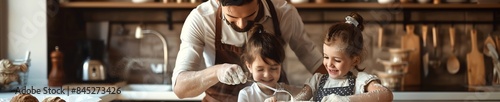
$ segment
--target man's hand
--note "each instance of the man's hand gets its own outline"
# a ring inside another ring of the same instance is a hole
[[[218,80],[222,83],[230,85],[234,85],[246,83],[247,79],[247,77],[240,66],[236,64],[222,64],[218,70],[217,69],[217,74]]]

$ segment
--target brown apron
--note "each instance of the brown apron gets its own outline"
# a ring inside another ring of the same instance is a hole
[[[241,47],[237,47],[233,45],[223,44],[221,41],[222,36],[221,31],[221,8],[219,7],[216,14],[216,22],[215,43],[215,47],[216,53],[215,64],[219,64],[228,63],[237,64],[243,66],[244,65],[240,58],[243,52]],[[251,83],[242,84],[236,85],[227,85],[219,82],[205,91],[206,96],[204,97],[203,102],[219,102],[217,101],[226,102],[236,102],[238,98],[239,91],[245,87],[251,85]],[[281,35],[279,23],[275,9],[270,0],[266,0],[272,16],[273,23],[273,27],[276,35],[281,37]],[[283,82],[288,83],[286,76],[283,69],[282,69],[280,78],[278,82]]]

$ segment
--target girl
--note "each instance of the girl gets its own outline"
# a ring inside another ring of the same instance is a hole
[[[262,25],[255,25],[249,32],[250,36],[244,48],[242,59],[251,74],[253,79],[257,83],[255,83],[240,90],[238,97],[238,102],[261,102],[268,98],[273,96],[275,92],[265,87],[264,85],[269,86],[276,88],[279,87],[278,82],[284,82],[279,79],[282,79],[280,72],[282,72],[282,68],[281,64],[283,63],[285,57],[284,44],[283,40],[280,36],[276,36],[265,32],[264,33]]]
[[[307,80],[301,92],[296,97],[297,100],[309,100],[312,98],[313,101],[325,101],[332,102],[343,101],[365,102],[372,101],[376,102],[385,101],[392,101],[393,96],[391,91],[385,87],[381,85],[379,79],[375,76],[361,71],[365,70],[358,67],[363,58],[364,46],[362,31],[364,29],[363,24],[363,19],[358,13],[352,13],[345,18],[346,22],[337,23],[331,26],[324,40],[323,49],[324,57],[323,64],[327,70],[328,74],[315,73],[312,78]]]

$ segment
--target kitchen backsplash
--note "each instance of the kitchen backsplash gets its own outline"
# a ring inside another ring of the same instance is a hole
[[[176,57],[179,49],[180,41],[179,37],[182,23],[191,10],[180,10],[172,12],[173,22],[173,29],[169,29],[169,26],[165,20],[167,16],[165,12],[160,10],[115,10],[111,11],[105,10],[98,10],[89,12],[82,14],[87,23],[104,22],[108,23],[110,29],[97,29],[100,30],[109,30],[108,42],[110,67],[111,76],[119,77],[133,83],[161,83],[161,74],[155,74],[150,70],[152,65],[155,66],[162,63],[163,58],[162,45],[159,39],[153,36],[146,36],[142,39],[134,39],[135,28],[140,24],[146,29],[155,30],[163,34],[167,39],[169,54],[168,69],[170,74],[174,67]],[[446,70],[446,60],[451,53],[448,29],[452,24],[429,24],[429,29],[428,36],[426,41],[428,46],[422,49],[421,53],[436,51],[438,53],[431,55],[433,59],[437,59],[442,63],[436,68],[430,67],[429,75],[422,78],[423,85],[467,85],[466,66],[466,55],[470,50],[470,34],[471,24],[456,24],[452,25],[456,28],[456,45],[454,54],[457,55],[460,63],[460,71],[456,74],[449,74]],[[365,18],[365,29],[363,33],[367,47],[367,56],[361,67],[365,67],[367,72],[371,73],[375,70],[383,70],[383,66],[375,61],[377,58],[384,59],[388,59],[389,54],[377,46],[378,28],[382,25],[384,29],[384,34],[382,44],[384,48],[400,47],[400,38],[406,33],[403,28],[403,24],[389,23],[380,21],[389,20],[395,20],[402,21],[403,17],[403,12],[397,10],[375,10],[369,11],[365,10],[357,12]],[[332,21],[340,21],[352,11],[321,11],[299,10],[300,15],[305,23],[305,29],[311,39],[321,48],[324,35],[327,29],[332,23],[315,23],[313,22]],[[476,20],[492,21],[493,13],[489,12],[460,12],[456,11],[452,12],[429,11],[427,12],[412,12],[412,21],[427,20],[436,21],[463,21]],[[287,53],[288,61],[285,65],[288,77],[292,84],[299,85],[304,83],[306,79],[313,76],[306,71],[295,56],[292,51],[288,49]],[[482,51],[484,39],[489,35],[499,36],[499,33],[491,33],[493,30],[491,24],[478,24],[474,27],[478,29],[478,46],[480,51]],[[432,43],[431,28],[436,25],[438,29],[438,40],[437,49],[432,48]],[[491,58],[485,56],[486,71],[488,80],[486,82],[491,82]],[[415,24],[415,34],[422,38],[421,24]],[[129,77],[123,77],[125,73]]]

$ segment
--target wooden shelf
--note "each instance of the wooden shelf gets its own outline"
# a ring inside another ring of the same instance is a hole
[[[467,3],[459,4],[431,4],[407,3],[403,4],[399,3],[388,4],[370,3],[325,3],[321,4],[315,3],[306,3],[304,4],[293,4],[297,7],[295,8],[306,9],[344,9],[342,8],[349,9],[498,9],[500,8],[500,4],[465,4]]]
[[[122,2],[69,2],[67,3],[61,3],[60,6],[64,8],[149,8],[168,9],[192,9],[201,3],[157,3],[153,2],[149,3],[142,3]]]
[[[398,3],[389,4],[369,3],[304,3],[300,4],[292,4],[298,9],[392,9],[450,9],[500,9],[500,4],[445,4],[447,3],[439,4],[428,4],[408,3],[404,4]],[[67,8],[148,8],[169,9],[191,9],[195,7],[201,3],[143,3],[121,2],[68,2],[66,3],[61,3],[60,7]]]

